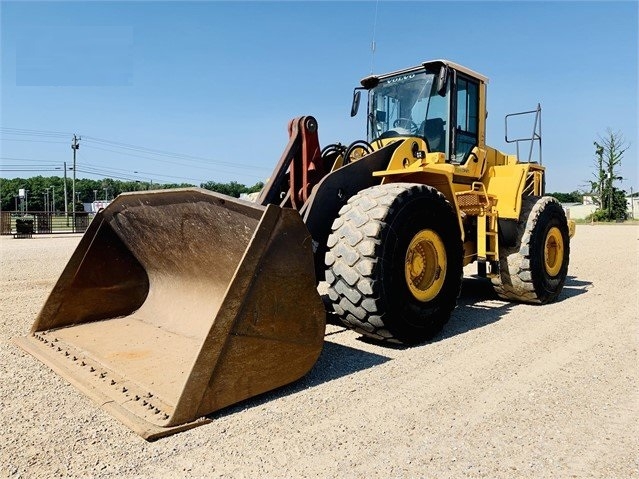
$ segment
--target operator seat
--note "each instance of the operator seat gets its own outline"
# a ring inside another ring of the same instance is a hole
[[[439,118],[432,118],[424,121],[424,134],[429,148],[429,152],[440,152],[445,153],[445,132],[443,119]]]

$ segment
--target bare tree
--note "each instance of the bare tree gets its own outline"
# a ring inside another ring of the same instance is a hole
[[[614,132],[608,129],[604,137],[600,136],[598,141],[594,141],[595,151],[595,170],[593,173],[595,180],[589,181],[591,188],[593,194],[601,211],[601,215],[608,220],[617,219],[623,215],[625,218],[625,208],[622,212],[617,204],[616,197],[624,194],[614,186],[616,181],[620,181],[624,179],[619,175],[619,170],[624,153],[628,150],[629,144],[624,138],[621,132]]]

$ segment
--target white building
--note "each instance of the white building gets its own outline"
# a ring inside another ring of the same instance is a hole
[[[92,213],[96,213],[101,209],[105,208],[112,202],[110,201],[109,201],[100,200],[89,203],[83,203],[83,207],[85,212]]]
[[[562,203],[562,207],[565,209],[566,215],[569,219],[578,220],[583,220],[596,211],[597,207],[598,206],[591,202],[589,203]]]
[[[575,220],[583,220],[596,211],[598,207],[597,202],[595,197],[591,195],[583,195],[583,203],[563,203],[562,205],[568,217]],[[627,210],[628,219],[639,219],[639,197],[634,197],[626,196]]]
[[[636,196],[632,197],[626,197],[628,217],[632,219],[639,219],[639,197]]]

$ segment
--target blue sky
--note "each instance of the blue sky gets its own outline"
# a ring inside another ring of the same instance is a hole
[[[1,2],[0,149],[1,177],[61,174],[62,163],[72,159],[71,140],[73,133],[81,135],[77,176],[92,178],[106,176],[168,182],[238,181],[249,185],[268,177],[287,142],[286,123],[295,116],[311,114],[318,119],[321,145],[365,138],[365,116],[349,117],[352,90],[363,76],[413,66],[431,58],[448,58],[489,76],[487,143],[501,150],[515,152],[504,140],[504,114],[543,106],[543,153],[548,191],[572,191],[582,187],[591,175],[594,155],[593,142],[608,129],[621,132],[631,145],[622,162],[623,189],[638,189],[637,160],[638,3],[606,1],[488,2],[401,2],[380,0],[348,2],[210,2]],[[371,44],[375,24],[376,53],[372,59]],[[33,171],[16,172],[20,165]]]

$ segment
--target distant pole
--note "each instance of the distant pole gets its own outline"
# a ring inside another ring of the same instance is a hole
[[[55,187],[53,186],[51,186],[52,192],[52,197],[51,212],[55,214]]]
[[[94,193],[94,202],[98,201],[97,200],[97,190],[94,189],[93,191]]]
[[[67,169],[66,162],[64,162],[64,208],[67,225],[68,226],[68,202],[67,183]]]
[[[79,148],[78,140],[80,139],[74,133],[73,138],[72,148],[73,152],[73,174],[72,187],[73,213],[73,226],[72,231],[75,232],[76,226],[76,194],[75,188],[76,172],[76,152]]]
[[[608,214],[608,219],[610,220],[614,219],[612,217],[612,211],[613,191],[613,181],[611,178],[609,190],[609,195]]]

